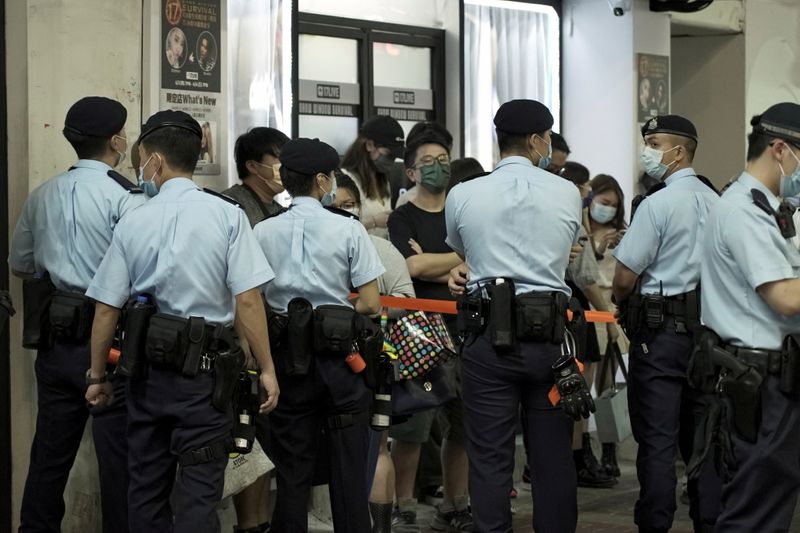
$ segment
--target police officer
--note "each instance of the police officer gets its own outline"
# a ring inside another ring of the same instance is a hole
[[[282,182],[293,199],[287,212],[259,223],[254,231],[265,254],[271,257],[277,278],[265,287],[264,294],[272,312],[279,317],[288,317],[289,329],[276,339],[276,369],[281,386],[292,391],[270,416],[271,446],[269,453],[277,468],[277,498],[273,521],[273,530],[298,532],[307,530],[307,509],[321,432],[325,431],[331,470],[330,493],[335,531],[361,533],[371,530],[367,496],[367,461],[370,397],[363,376],[351,369],[345,361],[351,346],[333,347],[332,337],[344,338],[352,334],[353,312],[367,315],[379,312],[380,302],[377,278],[385,271],[364,227],[358,221],[329,212],[322,207],[333,205],[336,193],[335,170],[340,160],[332,147],[318,140],[301,138],[287,143],[280,154]],[[352,303],[347,299],[353,286],[360,296]],[[319,306],[327,306],[334,316],[325,314]]]
[[[494,118],[502,160],[490,175],[459,184],[450,191],[445,208],[448,245],[468,263],[469,271],[467,290],[472,296],[458,304],[472,306],[477,298],[492,298],[478,305],[488,308],[488,328],[473,327],[463,346],[462,392],[469,464],[469,485],[475,532],[511,532],[512,523],[508,497],[514,465],[514,442],[520,403],[526,416],[535,511],[533,519],[535,531],[564,533],[575,530],[577,519],[576,474],[571,452],[572,420],[547,398],[555,382],[561,392],[562,403],[575,416],[588,416],[593,404],[572,356],[563,357],[560,345],[569,290],[564,280],[571,247],[576,243],[581,220],[581,198],[573,184],[544,170],[550,164],[552,115],[542,103],[530,100],[515,100],[502,104]],[[516,307],[517,322],[511,324]]]
[[[215,508],[221,497],[232,422],[229,393],[217,390],[229,382],[229,357],[237,353],[230,326],[235,317],[261,369],[261,382],[268,395],[260,410],[274,409],[279,394],[269,350],[264,309],[258,288],[274,276],[256,241],[243,211],[220,196],[199,190],[191,179],[199,155],[202,132],[198,122],[181,111],[161,111],[148,118],[139,138],[142,183],[152,200],[133,211],[117,226],[112,244],[86,294],[97,301],[92,337],[92,361],[85,398],[94,405],[104,405],[114,395],[106,379],[104,360],[122,307],[131,295],[150,295],[160,312],[149,319],[149,328],[143,341],[149,366],[146,377],[126,381],[130,472],[129,521],[131,531],[166,532],[219,531]],[[175,508],[170,510],[170,492],[175,484]],[[179,459],[181,466],[176,479],[175,474]],[[239,368],[234,365],[234,382]]]
[[[35,302],[30,297],[24,303],[27,315],[39,308],[46,317],[53,286],[60,300],[76,302],[72,309],[80,311],[83,332],[64,330],[51,341],[46,329],[34,328],[40,340],[36,363],[38,398],[37,424],[31,452],[31,460],[22,503],[20,531],[59,531],[64,512],[63,494],[89,414],[93,414],[93,434],[99,466],[104,531],[127,531],[127,449],[124,430],[126,417],[125,402],[120,383],[114,382],[118,400],[104,408],[88,408],[83,397],[85,373],[90,361],[89,338],[92,306],[83,297],[110,243],[119,220],[131,209],[145,201],[129,181],[112,169],[125,161],[127,138],[124,130],[127,114],[125,107],[115,100],[94,96],[81,99],[70,108],[66,116],[63,134],[80,158],[69,170],[49,180],[31,193],[26,202],[12,238],[9,262],[13,274],[26,279],[24,292],[30,296],[29,287],[44,286],[44,291]],[[26,333],[35,325],[26,320]]]
[[[800,194],[800,105],[786,102],[774,105],[751,121],[753,128],[749,136],[746,169],[728,189],[711,211],[702,252],[702,318],[704,323],[720,337],[723,349],[751,368],[740,376],[744,384],[760,385],[750,399],[740,402],[737,394],[731,394],[734,427],[730,429],[735,469],[722,490],[722,509],[714,531],[789,531],[800,486],[800,399],[797,378],[797,345],[785,351],[784,340],[800,331],[800,255],[788,239],[794,233],[790,218],[793,210],[781,205],[781,198]],[[720,384],[724,392],[734,372],[729,371]],[[752,426],[749,434],[743,429]],[[742,420],[752,414],[750,421]]]
[[[639,445],[637,455],[637,472],[640,484],[640,495],[635,507],[635,521],[641,532],[669,531],[676,507],[675,494],[676,483],[675,458],[678,447],[687,465],[691,454],[695,421],[693,410],[703,408],[697,401],[697,394],[689,388],[686,377],[688,360],[692,349],[692,333],[699,327],[697,287],[700,278],[701,248],[709,210],[718,199],[717,192],[701,181],[692,166],[698,139],[695,127],[688,119],[675,115],[653,117],[642,129],[644,144],[640,158],[642,169],[665,184],[638,204],[629,229],[614,253],[618,262],[613,283],[614,296],[620,303],[629,297],[643,302],[638,324],[630,314],[625,325],[631,338],[628,398],[633,435]],[[710,531],[718,513],[720,484],[711,467],[698,480],[690,479],[688,489],[691,505],[690,513],[697,531]],[[658,316],[652,317],[646,309],[656,308]],[[634,294],[637,281],[641,282],[640,294]],[[628,302],[634,308],[639,304]]]

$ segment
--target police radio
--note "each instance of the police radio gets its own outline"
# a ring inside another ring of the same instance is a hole
[[[751,189],[751,194],[754,204],[760,209],[775,219],[777,225],[783,238],[788,239],[796,236],[796,229],[794,224],[793,215],[796,209],[792,205],[785,201],[780,204],[777,212],[773,209],[764,193],[757,189]]]

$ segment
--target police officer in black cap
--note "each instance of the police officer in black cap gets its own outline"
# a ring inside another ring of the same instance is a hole
[[[613,284],[614,296],[622,304],[623,324],[631,341],[628,395],[632,431],[638,445],[637,464],[640,492],[635,509],[635,521],[642,532],[662,532],[670,529],[676,508],[675,493],[676,483],[675,460],[678,450],[688,465],[692,451],[696,423],[707,406],[699,392],[690,388],[686,375],[688,362],[693,346],[693,334],[699,330],[699,283],[703,240],[710,211],[719,198],[714,188],[691,167],[699,139],[694,125],[682,116],[668,115],[651,118],[642,129],[644,144],[641,154],[641,169],[660,182],[644,199],[639,199],[629,230],[613,253],[618,262]],[[696,531],[711,531],[719,511],[720,482],[710,462],[702,473],[689,479],[690,512]]]
[[[752,118],[748,144],[746,169],[728,188],[710,212],[702,256],[702,320],[713,333],[702,338],[700,345],[704,353],[715,343],[713,363],[726,366],[709,380],[721,392],[728,409],[728,418],[721,420],[727,426],[730,439],[723,448],[729,475],[722,492],[722,509],[715,527],[716,532],[790,531],[800,488],[800,352],[797,341],[800,330],[800,255],[790,240],[796,233],[791,217],[794,210],[781,200],[800,194],[800,104],[785,101]]]
[[[270,319],[271,336],[275,344],[275,363],[280,385],[291,392],[270,416],[271,446],[269,454],[277,466],[277,501],[272,523],[275,531],[298,532],[307,531],[307,509],[318,450],[328,452],[330,465],[330,490],[334,527],[337,532],[363,533],[371,530],[367,496],[367,461],[370,398],[363,372],[351,357],[347,363],[359,316],[379,312],[380,300],[377,279],[385,270],[365,229],[358,221],[327,211],[336,197],[335,170],[339,162],[338,153],[320,140],[302,138],[288,142],[280,153],[282,182],[293,198],[289,211],[256,224],[256,236],[277,277],[264,288],[264,295],[273,315]],[[350,300],[351,287],[358,291],[358,299]]]
[[[279,392],[270,355],[263,302],[258,288],[274,276],[254,237],[250,224],[238,205],[216,193],[198,189],[191,179],[200,152],[202,132],[199,124],[185,112],[160,111],[148,119],[139,138],[142,183],[151,200],[128,214],[117,227],[110,247],[86,293],[97,302],[92,334],[92,362],[85,399],[94,405],[107,404],[114,394],[108,385],[103,360],[112,341],[121,308],[126,307],[120,369],[126,369],[130,477],[129,520],[131,531],[191,533],[220,531],[215,509],[221,498],[233,423],[231,396],[245,359],[233,329],[234,317],[261,369],[260,381],[267,396],[260,408],[265,413],[275,407]],[[174,506],[169,503],[174,488]]]
[[[509,532],[512,526],[508,496],[514,465],[514,444],[520,405],[527,420],[528,451],[535,511],[532,524],[537,532],[565,533],[575,530],[577,519],[576,473],[571,450],[573,418],[588,417],[594,405],[576,363],[565,328],[570,291],[564,280],[571,247],[577,242],[582,206],[579,192],[571,183],[546,171],[550,163],[552,115],[544,105],[534,100],[514,100],[501,105],[494,118],[502,160],[491,174],[459,184],[450,191],[445,208],[448,245],[468,263],[466,291],[451,279],[451,290],[461,294],[459,317],[467,334],[463,348],[462,394],[470,469],[469,484],[475,532]],[[552,395],[555,404],[549,397],[554,386],[561,396]]]
[[[124,130],[127,114],[125,107],[116,100],[93,96],[81,99],[69,108],[62,133],[75,150],[79,159],[69,170],[54,177],[33,191],[26,201],[12,238],[9,263],[13,273],[23,278],[25,318],[23,346],[37,349],[38,414],[29,470],[22,502],[20,531],[59,531],[64,514],[63,492],[80,443],[88,416],[93,414],[93,434],[99,467],[104,532],[127,532],[127,449],[125,437],[125,401],[120,382],[113,383],[118,400],[104,408],[88,408],[83,397],[85,373],[89,365],[89,336],[93,306],[84,295],[110,243],[117,223],[129,211],[145,201],[128,180],[113,170],[125,160],[127,148],[127,138]]]

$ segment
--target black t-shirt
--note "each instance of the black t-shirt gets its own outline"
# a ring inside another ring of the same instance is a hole
[[[454,251],[444,242],[447,236],[444,210],[437,212],[429,212],[421,209],[412,203],[408,202],[394,210],[389,217],[387,225],[391,242],[402,254],[406,258],[416,254],[408,242],[412,238],[421,246],[423,253],[450,253]],[[417,298],[453,300],[446,283],[438,283],[412,278]]]

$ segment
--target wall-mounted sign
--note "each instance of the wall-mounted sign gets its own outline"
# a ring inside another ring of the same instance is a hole
[[[360,109],[360,86],[357,84],[332,82],[300,79],[299,84],[299,93],[298,110],[299,114],[325,116],[358,117]]]
[[[398,120],[414,122],[432,120],[434,119],[433,108],[433,91],[428,89],[416,89],[385,87],[374,87],[374,93],[375,113],[381,115],[388,115]]]
[[[638,97],[637,108],[638,122],[643,123],[655,116],[669,114],[670,104],[669,56],[665,56],[646,54],[637,54],[637,77]]]

